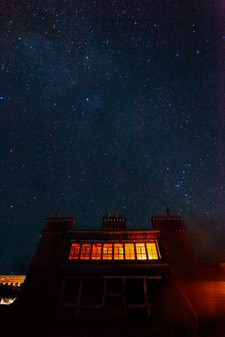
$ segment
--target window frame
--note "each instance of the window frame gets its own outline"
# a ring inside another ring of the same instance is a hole
[[[96,241],[71,241],[70,246],[68,257],[68,261],[86,261],[99,262],[110,261],[123,262],[127,261],[132,262],[139,262],[143,261],[147,262],[152,262],[161,260],[161,254],[159,248],[158,239],[152,239],[148,240],[131,240],[127,241],[123,240],[119,241]],[[74,246],[77,246],[77,252],[74,254],[71,253],[74,248]],[[133,247],[128,254],[127,249],[128,245],[133,245],[130,247]],[[98,248],[98,254],[96,250],[95,254],[93,248],[94,247]],[[153,246],[153,254],[149,246],[149,244]],[[108,246],[107,252],[104,252],[104,249]],[[85,245],[87,250],[88,251],[83,251]],[[139,246],[140,244],[142,248],[140,252]],[[118,249],[122,251],[120,253]]]

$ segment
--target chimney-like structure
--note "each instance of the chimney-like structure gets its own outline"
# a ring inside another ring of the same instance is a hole
[[[172,214],[170,209],[167,208],[166,215],[155,215],[151,217],[151,220],[153,228],[161,231],[160,243],[164,253],[166,261],[169,263],[172,275],[174,278],[179,279],[190,277],[197,276],[198,272],[198,261],[187,234],[186,227],[183,222],[181,215]]]
[[[121,231],[126,230],[126,216],[125,216],[118,214],[115,210],[102,217],[102,230],[105,231]]]
[[[58,279],[58,266],[65,249],[66,240],[65,235],[66,231],[74,229],[76,220],[72,217],[62,216],[58,210],[56,215],[51,217],[46,218],[46,225],[42,231],[42,235],[35,253],[29,267],[23,288],[21,299],[18,304],[28,310],[31,308],[37,312],[43,312],[43,309],[47,313],[51,313],[55,307],[55,300],[57,284],[56,280]]]

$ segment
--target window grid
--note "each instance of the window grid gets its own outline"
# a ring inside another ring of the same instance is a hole
[[[114,255],[114,260],[123,260],[124,258],[124,247],[123,243],[116,243],[112,246],[114,247],[114,252],[113,257]]]
[[[113,253],[112,248],[113,250],[113,245],[110,243],[111,244],[105,243],[103,245],[103,252],[102,256],[103,260],[112,260]]]
[[[72,243],[70,251],[69,259],[75,260],[73,259],[78,260],[79,258],[80,248],[81,244],[76,243]]]
[[[91,259],[94,260],[101,260],[102,258],[102,244],[100,243],[95,243],[97,244],[92,244],[92,248]]]
[[[146,243],[147,253],[148,255],[148,259],[151,260],[158,259],[158,255],[157,250],[155,243]]]
[[[136,258],[135,250],[134,245],[134,243],[126,243],[124,244],[125,246],[125,259],[128,260],[135,260]]]
[[[146,251],[145,243],[137,243],[135,244],[136,248],[137,258],[139,260],[147,260],[147,256]]]
[[[91,245],[92,244],[82,244],[80,256],[81,261],[82,260],[88,260],[90,259]]]
[[[109,243],[98,243],[100,242],[92,243],[72,243],[69,255],[69,260],[131,260],[157,260],[161,258],[159,248],[156,240],[151,242],[141,242]]]

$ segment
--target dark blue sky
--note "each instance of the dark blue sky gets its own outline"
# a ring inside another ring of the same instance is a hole
[[[1,84],[0,95],[1,117],[1,250],[0,273],[25,273],[29,262],[35,250],[46,216],[54,215],[57,208],[61,208],[62,214],[76,216],[78,228],[100,228],[102,215],[114,209],[127,216],[129,228],[150,226],[150,215],[164,212],[169,205],[174,213],[182,214],[188,226],[199,257],[222,258],[221,235],[225,235],[225,201],[224,71],[224,55],[225,33],[223,29],[224,14],[223,1],[138,1],[134,0],[64,1],[5,1],[2,6],[3,26],[1,37]]]

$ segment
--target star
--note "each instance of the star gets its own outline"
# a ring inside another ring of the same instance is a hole
[[[222,73],[223,54],[220,49],[225,38],[219,20],[215,15],[221,8],[213,1],[207,9],[193,2],[190,9],[190,2],[174,5],[171,17],[171,4],[164,2],[162,10],[153,2],[140,1],[136,5],[131,1],[128,6],[119,1],[92,1],[92,7],[87,0],[81,7],[79,2],[65,2],[63,6],[56,7],[53,3],[41,0],[37,2],[22,1],[19,5],[13,0],[3,7],[1,41],[1,64],[2,86],[0,96],[2,111],[1,165],[2,191],[1,213],[7,224],[12,216],[23,218],[22,222],[14,223],[20,227],[19,239],[13,247],[8,242],[2,254],[9,257],[1,266],[2,270],[9,270],[9,258],[16,255],[18,261],[23,260],[24,247],[20,244],[29,238],[30,244],[26,252],[31,259],[45,216],[53,215],[57,203],[64,208],[62,213],[76,217],[80,226],[96,229],[100,228],[102,214],[114,207],[126,215],[130,226],[136,227],[150,225],[149,216],[151,212],[162,213],[169,203],[176,213],[181,211],[187,223],[192,223],[209,233],[209,246],[216,246],[214,230],[218,225],[223,232],[225,213],[223,205],[225,201],[224,184],[224,117],[223,88],[217,84],[223,82]],[[14,271],[25,272],[14,263]],[[30,223],[34,223],[35,235],[30,230]],[[13,235],[12,227],[8,227],[9,235]],[[207,222],[205,217],[209,208],[210,212]],[[3,240],[8,238],[3,233]]]

